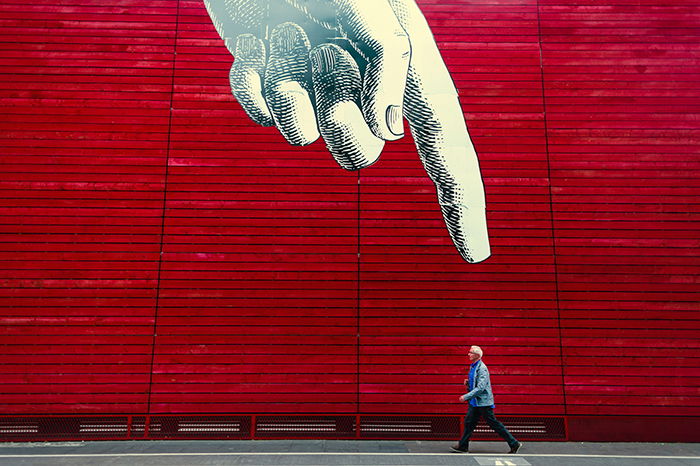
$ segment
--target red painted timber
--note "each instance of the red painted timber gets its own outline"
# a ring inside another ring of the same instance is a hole
[[[3,414],[388,414],[459,415],[466,352],[471,343],[484,346],[501,415],[567,417],[570,440],[696,440],[667,416],[687,416],[681,422],[692,426],[700,417],[698,319],[700,176],[698,112],[700,7],[681,0],[502,0],[482,2],[419,0],[454,79],[484,175],[493,257],[478,266],[461,262],[445,232],[432,185],[422,167],[409,136],[387,145],[379,163],[358,173],[339,170],[320,141],[302,149],[288,146],[276,130],[253,125],[231,95],[227,76],[231,61],[200,0],[108,0],[36,0],[30,4],[0,0],[0,331]],[[650,426],[664,437],[643,437]],[[648,378],[650,365],[665,376]]]

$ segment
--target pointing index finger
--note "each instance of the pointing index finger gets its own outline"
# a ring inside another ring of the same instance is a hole
[[[483,261],[490,256],[490,251],[485,212],[485,196],[477,156],[468,133],[454,84],[443,61],[428,25],[414,0],[389,0],[399,20],[411,39],[412,49],[404,105],[404,113],[408,119],[418,152],[429,176],[435,183],[439,202],[448,230],[457,249],[466,261],[472,263]]]

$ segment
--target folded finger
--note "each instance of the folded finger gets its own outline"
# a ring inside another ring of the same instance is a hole
[[[282,134],[293,145],[307,145],[318,139],[319,135],[314,109],[310,95],[311,88],[308,64],[308,56],[310,48],[309,40],[301,27],[293,23],[283,23],[273,29],[270,39],[270,56],[265,73],[264,94],[275,124]]]
[[[237,57],[235,52],[237,39],[241,34],[252,34],[258,37],[265,37],[265,28],[269,14],[269,0],[204,0],[203,2],[214,26],[231,54]]]
[[[266,59],[265,46],[261,40],[250,34],[244,34],[237,37],[235,49],[235,60],[231,68],[229,76],[230,84],[233,94],[251,119],[262,126],[273,126],[273,120],[262,93],[262,78],[264,74]]]
[[[384,145],[384,141],[376,137],[369,128],[358,105],[362,89],[362,83],[359,68],[348,52],[333,44],[326,44],[314,48],[310,55],[312,67],[312,78],[317,107],[317,115],[320,131],[330,152],[341,167],[350,170],[356,170],[372,164],[378,159]]]

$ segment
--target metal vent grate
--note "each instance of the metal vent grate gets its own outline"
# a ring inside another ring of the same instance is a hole
[[[0,439],[5,440],[63,439],[76,439],[105,438],[116,439],[129,437],[129,417],[60,417],[18,417],[0,418]]]
[[[563,418],[546,417],[520,417],[498,416],[498,418],[514,436],[520,439],[546,439],[550,440],[565,439],[566,437],[565,427]],[[500,438],[482,419],[476,428],[474,434],[474,439],[493,440]]]
[[[156,415],[116,416],[15,416],[0,417],[0,441],[103,440],[134,439],[225,439],[304,438],[333,439],[354,438],[373,439],[452,440],[457,438],[461,431],[461,416],[451,415],[436,416],[360,415],[259,416],[249,415]],[[525,440],[566,440],[564,417],[543,417],[499,416],[499,418],[517,438]],[[499,438],[483,421],[477,426],[474,436],[476,440],[495,440]]]
[[[321,438],[330,437],[334,438],[341,437],[354,437],[355,433],[355,416],[315,416],[311,417],[291,416],[261,416],[256,419],[255,437],[259,438],[268,437],[312,437]]]
[[[148,425],[148,437],[155,438],[250,438],[250,418],[246,416],[152,416]]]
[[[416,417],[394,416],[362,416],[360,420],[360,438],[453,438],[459,435],[460,431],[460,422],[458,417]]]
[[[131,425],[131,438],[142,438],[146,436],[146,416],[136,416],[132,418]]]

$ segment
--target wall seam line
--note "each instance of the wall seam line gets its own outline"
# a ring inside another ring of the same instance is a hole
[[[554,270],[555,299],[557,316],[557,330],[559,343],[560,357],[559,365],[561,372],[561,383],[563,400],[564,416],[568,415],[564,369],[565,371],[562,339],[560,295],[559,278],[557,256],[556,233],[554,222],[553,195],[552,185],[551,162],[551,157],[549,145],[549,130],[547,120],[547,105],[545,81],[545,73],[541,19],[540,12],[541,6],[539,0],[536,1],[537,14],[538,46],[542,100],[542,107],[545,142],[545,150],[547,165],[547,185],[549,197],[550,228],[551,234],[552,257]]]
[[[165,225],[167,202],[167,192],[169,169],[169,162],[171,150],[171,142],[173,114],[173,107],[175,76],[177,55],[177,42],[179,30],[179,18],[180,0],[177,0],[176,4],[175,21],[175,28],[173,40],[173,50],[171,74],[171,84],[168,123],[168,132],[166,150],[162,205],[161,224],[160,241],[156,285],[155,311],[152,330],[151,351],[151,356],[147,400],[147,414],[151,415],[151,402],[153,375],[153,370],[155,358],[155,350],[157,334],[157,329],[158,313],[160,305],[160,292],[163,250]],[[149,432],[145,432],[146,437]]]
[[[360,358],[361,318],[360,314],[361,292],[361,282],[360,278],[361,274],[361,190],[361,175],[359,169],[357,172],[357,260],[357,265],[356,284],[357,288],[356,305],[356,414],[360,415]],[[360,428],[357,424],[356,429],[359,434]]]

